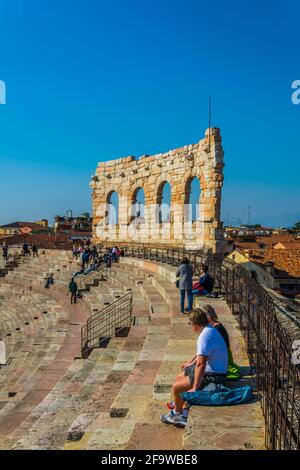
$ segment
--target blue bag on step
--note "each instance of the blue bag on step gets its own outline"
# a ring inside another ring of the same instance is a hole
[[[248,402],[252,397],[252,390],[251,386],[247,385],[239,388],[231,389],[227,388],[222,385],[216,385],[213,390],[199,390],[195,392],[185,392],[181,394],[182,399],[190,405],[213,406],[221,406],[236,405]]]

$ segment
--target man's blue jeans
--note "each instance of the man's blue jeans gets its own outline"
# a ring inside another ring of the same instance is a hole
[[[185,313],[184,312],[185,294],[187,293],[188,305],[188,309],[189,311],[192,310],[193,306],[193,300],[192,291],[191,289],[187,290],[180,289],[181,310],[181,313]]]

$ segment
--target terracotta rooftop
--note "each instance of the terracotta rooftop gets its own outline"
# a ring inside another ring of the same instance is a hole
[[[35,229],[41,229],[46,228],[41,225],[33,222],[15,222],[13,223],[12,223],[0,226],[0,228],[18,228],[29,227]]]
[[[45,234],[17,234],[4,239],[0,240],[3,244],[4,240],[8,245],[23,245],[26,241],[26,243],[31,244],[35,243],[40,248],[49,248],[47,249],[55,248],[59,248],[68,249],[72,247],[72,241],[70,240],[68,235],[62,234],[53,235]]]
[[[260,248],[258,243],[254,242],[247,242],[235,241],[234,244],[235,247],[240,249],[243,250],[252,250],[258,249]]]
[[[275,277],[293,277],[300,278],[300,249],[296,250],[283,250],[266,249],[264,250],[253,250],[249,251],[249,257],[254,263],[265,265],[271,262],[274,263],[275,273]]]
[[[300,240],[296,241],[294,241],[288,242],[280,241],[275,245],[275,249],[279,249],[296,250],[300,250]],[[282,246],[283,248],[280,247]]]
[[[277,235],[268,236],[262,237],[257,237],[253,240],[249,241],[237,240],[234,241],[234,246],[241,250],[246,250],[261,249],[264,245],[268,249],[272,248],[279,243],[281,243],[288,249],[300,249],[300,240],[296,240],[295,235],[293,234],[279,234]]]

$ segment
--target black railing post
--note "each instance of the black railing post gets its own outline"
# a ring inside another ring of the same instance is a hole
[[[233,268],[232,271],[232,301],[231,310],[234,315],[235,313],[235,268]]]
[[[226,266],[225,270],[226,269],[225,287],[226,297],[226,302],[228,305],[229,301],[229,297],[228,286],[229,285],[228,278],[229,277],[228,273],[228,269]]]

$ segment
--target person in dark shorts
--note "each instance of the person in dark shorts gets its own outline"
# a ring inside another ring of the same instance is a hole
[[[23,256],[30,256],[30,251],[27,243],[26,241],[23,245]]]
[[[209,323],[205,312],[199,308],[190,311],[189,319],[189,323],[199,335],[197,343],[197,355],[191,360],[181,365],[182,371],[177,377],[172,387],[175,405],[174,409],[171,409],[169,414],[161,416],[161,421],[167,424],[173,424],[179,426],[185,426],[187,422],[186,416],[182,412],[184,403],[180,394],[183,392],[194,392],[202,389],[210,383],[221,384],[225,383],[228,366],[228,356],[226,344],[219,332],[213,327]]]
[[[33,257],[37,257],[38,255],[38,248],[36,244],[33,244],[32,247],[32,255]]]
[[[2,248],[3,256],[4,260],[7,261],[8,259],[8,250],[9,250],[7,245],[5,243]]]
[[[73,277],[69,285],[69,290],[71,294],[71,305],[74,301],[74,304],[77,303],[77,293],[78,289],[77,284],[74,279]]]

